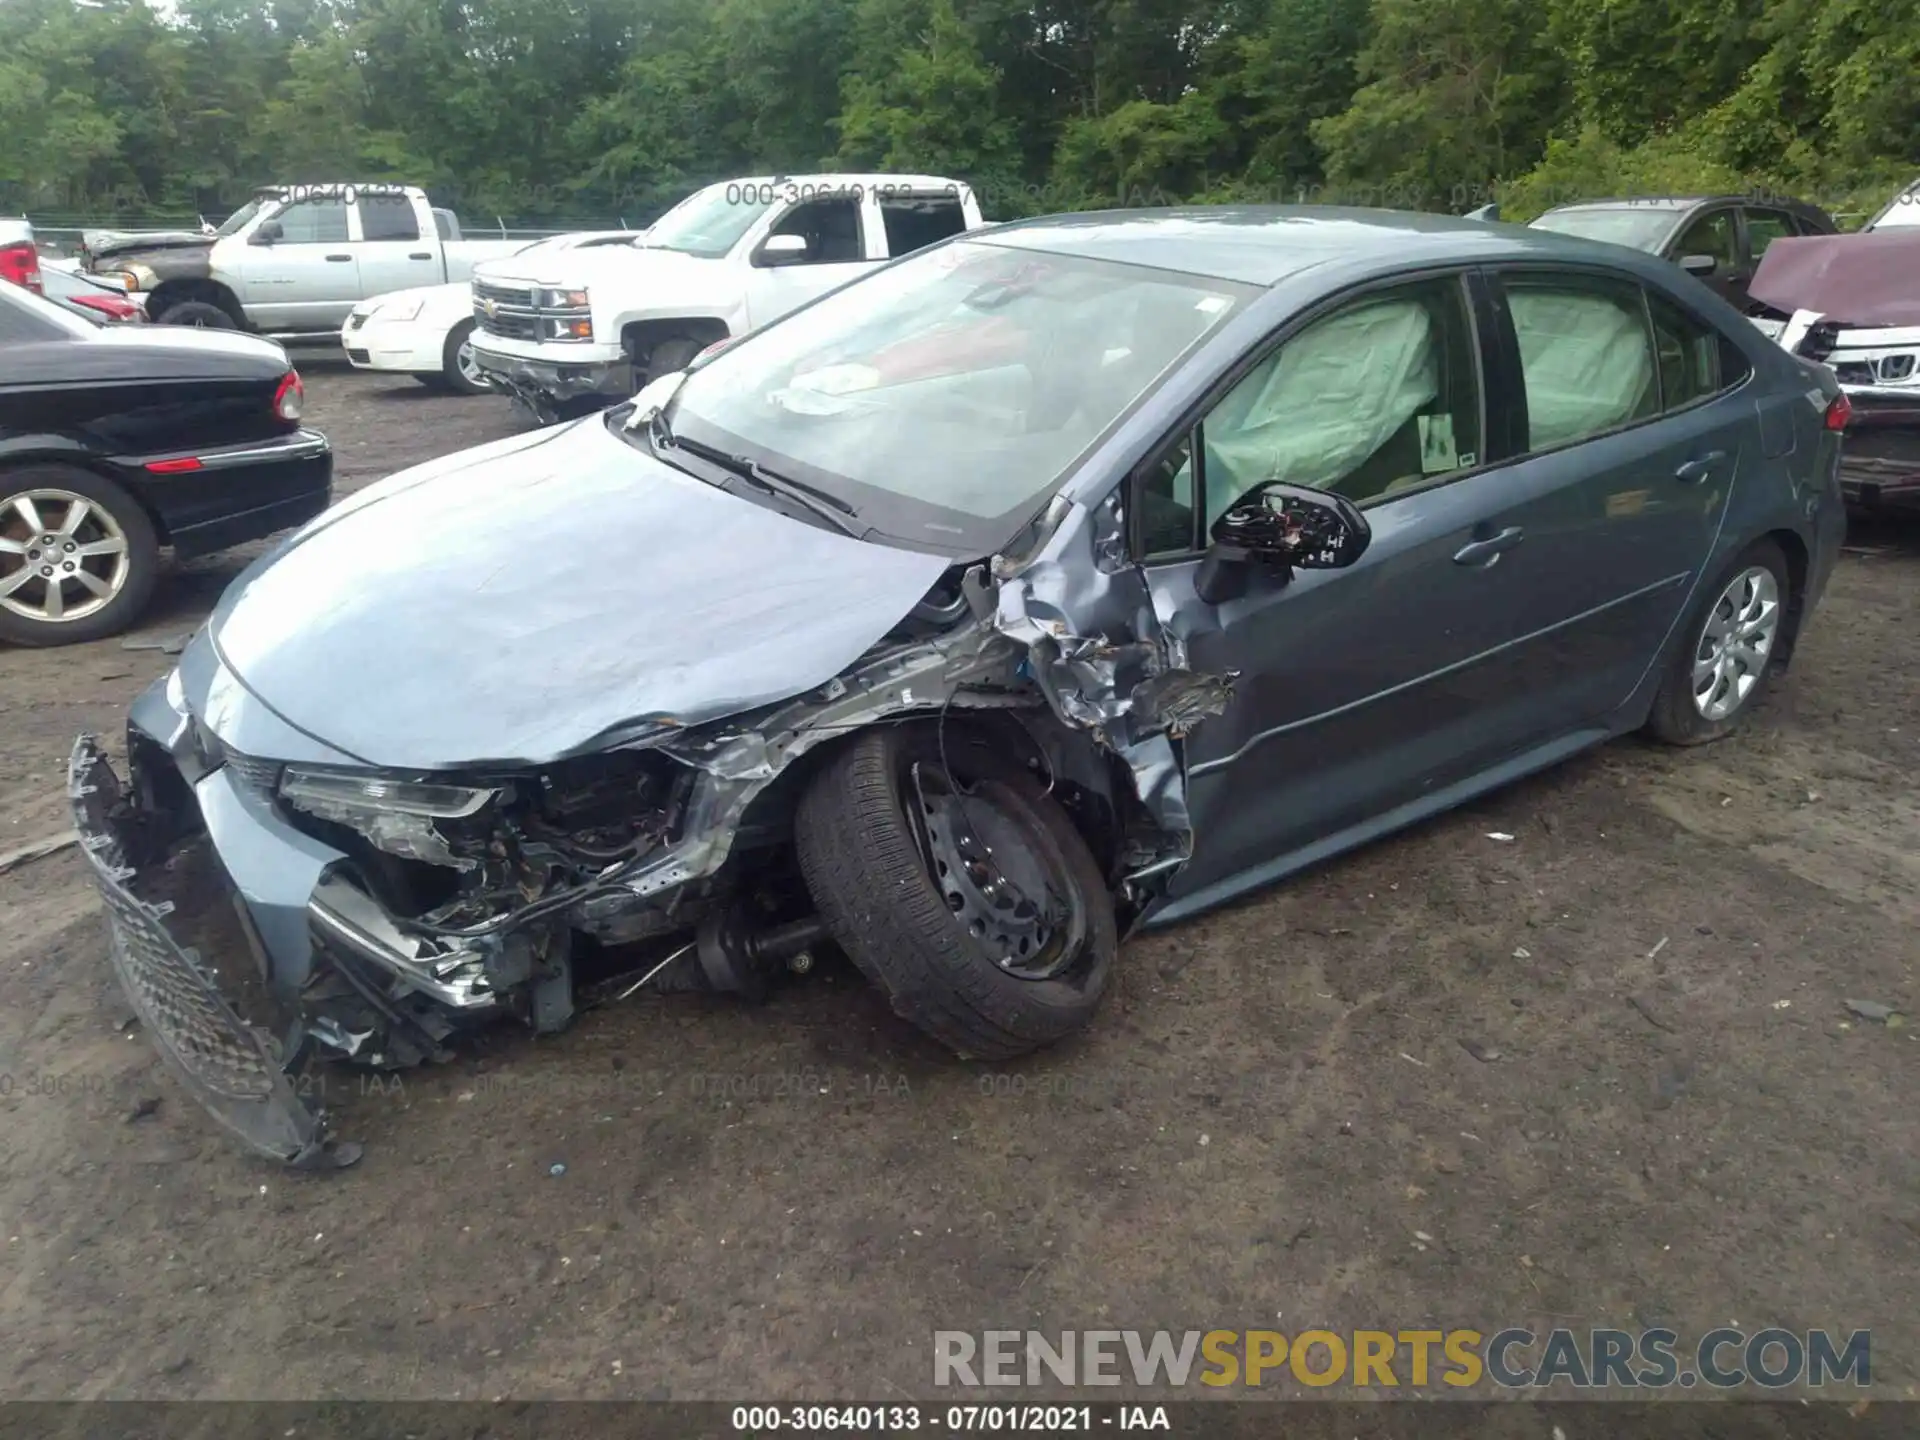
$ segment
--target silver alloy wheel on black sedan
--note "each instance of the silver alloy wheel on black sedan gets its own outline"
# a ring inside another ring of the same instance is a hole
[[[93,639],[121,629],[145,603],[157,571],[158,543],[149,517],[124,489],[91,472],[65,466],[38,465],[0,474],[0,638],[28,645],[53,645]]]
[[[1779,587],[1771,570],[1755,564],[1744,569],[1725,587],[1707,616],[1694,648],[1693,701],[1702,719],[1719,723],[1731,717],[1744,703],[1765,674],[1778,632],[1781,612]]]

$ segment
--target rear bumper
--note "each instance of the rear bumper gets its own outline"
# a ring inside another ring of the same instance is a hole
[[[181,558],[190,558],[266,536],[303,523],[325,510],[332,499],[332,450],[324,434],[304,429],[274,439],[156,456],[116,457],[112,462],[122,480],[151,504],[166,540]],[[196,468],[156,472],[150,467],[189,461],[198,461]]]

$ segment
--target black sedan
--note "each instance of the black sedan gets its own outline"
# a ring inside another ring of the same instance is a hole
[[[279,345],[254,337],[184,329],[93,324],[17,286],[0,285],[0,640],[41,647],[90,640],[123,630],[135,620],[155,586],[163,546],[187,559],[300,524],[325,509],[331,496],[331,451],[324,435],[300,427],[303,386]]]

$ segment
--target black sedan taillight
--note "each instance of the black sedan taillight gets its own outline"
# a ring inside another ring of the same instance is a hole
[[[304,406],[304,386],[296,370],[289,370],[279,384],[274,394],[273,407],[276,415],[283,421],[296,422],[302,417]]]

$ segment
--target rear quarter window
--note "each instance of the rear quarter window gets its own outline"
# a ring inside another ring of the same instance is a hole
[[[1647,299],[1652,322],[1663,411],[1683,408],[1736,386],[1750,375],[1752,366],[1735,342],[1714,326],[1694,316],[1660,294],[1649,292]]]

